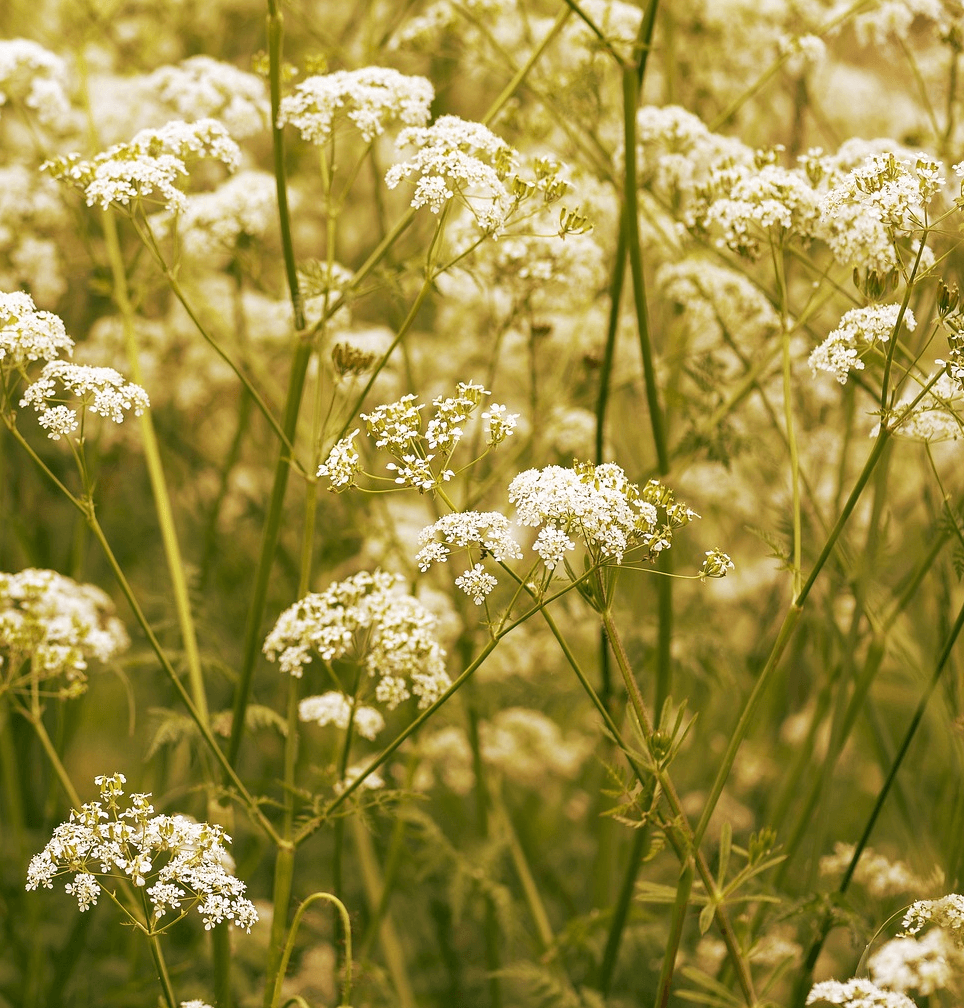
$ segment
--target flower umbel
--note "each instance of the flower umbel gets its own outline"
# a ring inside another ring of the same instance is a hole
[[[416,598],[401,591],[402,577],[378,571],[359,573],[346,580],[332,584],[322,593],[310,593],[283,612],[265,642],[263,651],[271,661],[279,661],[280,670],[300,678],[315,654],[325,662],[348,657],[363,663],[370,676],[377,679],[375,697],[391,710],[414,693],[419,699],[419,709],[427,707],[451,684],[444,665],[445,653],[435,636],[436,619]]]
[[[144,890],[151,906],[149,921],[135,921],[148,934],[160,933],[159,921],[171,910],[180,918],[196,907],[207,930],[226,920],[248,931],[259,918],[253,904],[243,896],[246,886],[227,870],[231,861],[223,844],[231,841],[219,825],[196,822],[183,815],[154,815],[149,793],[129,795],[129,808],[120,808],[126,776],[120,773],[96,778],[102,800],[84,804],[80,810],[72,809],[69,820],[57,827],[44,849],[32,858],[28,869],[26,889],[51,888],[54,877],[73,872],[73,881],[66,884],[66,891],[76,897],[81,913],[94,905],[108,880],[126,880]]]
[[[60,402],[59,384],[66,394],[79,400],[81,411],[86,410],[109,419],[118,424],[123,422],[126,413],[131,411],[139,417],[151,404],[144,388],[127,381],[120,373],[111,368],[80,365],[54,360],[45,366],[39,379],[28,387],[20,401],[20,407],[31,406],[37,411],[39,423],[48,431],[48,437],[54,440],[72,433],[80,426],[80,418],[76,410]]]
[[[15,677],[11,681],[15,687],[34,678],[45,680],[63,676],[67,684],[63,694],[72,696],[84,691],[89,660],[107,663],[130,645],[122,623],[115,617],[113,601],[95,585],[83,585],[53,571],[29,568],[14,574],[0,572],[0,668]],[[19,679],[29,662],[29,671]]]

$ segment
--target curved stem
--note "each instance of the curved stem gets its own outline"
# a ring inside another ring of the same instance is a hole
[[[272,1008],[276,1008],[280,998],[281,988],[301,921],[306,911],[313,903],[322,900],[332,903],[340,914],[345,933],[346,955],[345,980],[341,1004],[347,1008],[351,1003],[352,972],[351,923],[347,909],[340,899],[328,892],[316,892],[305,898],[296,910],[281,957],[278,973],[275,979],[272,995],[266,1003]]]

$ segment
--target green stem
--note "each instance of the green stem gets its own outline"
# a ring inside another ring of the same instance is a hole
[[[481,753],[478,711],[470,695],[466,705],[468,725],[467,734],[471,751],[473,772],[475,782],[474,791],[475,812],[478,832],[485,842],[489,841],[491,829],[489,810],[490,797],[486,769]],[[484,926],[485,952],[490,1008],[499,1008],[503,1002],[500,976],[501,964],[501,946],[499,924],[495,905],[491,893],[485,893],[484,898]],[[470,681],[465,688],[470,691],[473,685]]]
[[[715,919],[731,959],[735,966],[744,996],[748,1005],[755,1005],[755,1000],[749,968],[740,948],[722,900],[718,899],[715,880],[702,854],[693,843],[686,816],[672,782],[664,772],[658,770],[657,777],[675,820],[674,825],[683,832],[686,842],[681,844],[671,829],[666,834],[681,863],[692,857],[708,895],[716,901]],[[543,617],[577,678],[599,714],[607,730],[621,750],[639,782],[646,787],[649,783],[651,774],[638,763],[631,750],[623,741],[617,725],[582,670],[574,654],[548,611],[543,609]],[[632,681],[632,673],[615,624],[604,616],[603,626],[611,642],[621,673]],[[648,736],[651,732],[650,722],[638,688],[633,681],[634,689],[626,688],[631,695],[635,694],[642,714],[641,726]]]
[[[350,1008],[350,1000],[352,980],[351,924],[347,908],[337,897],[325,892],[317,892],[308,896],[299,906],[295,912],[281,956],[279,969],[274,982],[272,996],[265,1002],[272,1008],[277,1008],[280,998],[281,988],[301,921],[307,909],[315,902],[323,900],[334,904],[341,916],[346,936],[346,962],[345,981],[341,1005]],[[290,1000],[285,1004],[291,1004]]]
[[[175,997],[158,937],[153,934],[149,934],[148,939],[158,978],[166,1004],[168,1008],[178,1008],[178,1003]]]
[[[293,885],[295,845],[289,841],[279,840],[273,882],[273,909],[270,938],[265,970],[264,1008],[275,1008],[286,968],[290,950],[301,917],[296,913],[292,923],[287,945],[284,941],[286,924]],[[298,910],[304,907],[304,902]]]
[[[568,9],[561,9],[549,30],[524,64],[519,68],[499,95],[491,105],[482,121],[486,125],[490,125],[509,101],[553,40],[557,37],[572,12]]]
[[[260,649],[261,627],[273,563],[280,533],[284,502],[291,463],[299,413],[309,364],[313,348],[312,333],[306,331],[303,300],[299,285],[293,243],[287,188],[283,128],[277,123],[281,100],[283,19],[277,0],[268,0],[267,27],[274,169],[285,272],[293,309],[296,339],[290,368],[288,388],[282,422],[283,442],[276,461],[273,484],[263,530],[262,541],[246,623],[241,664],[234,697],[232,726],[228,749],[228,761],[232,766],[236,765],[245,726],[245,714],[249,700],[252,676]]]
[[[804,605],[820,573],[833,551],[844,528],[886,447],[894,429],[919,403],[937,380],[941,372],[937,373],[922,389],[912,402],[894,418],[892,427],[887,425],[887,418],[882,418],[880,431],[862,470],[809,575],[786,614],[770,654],[749,695],[730,739],[694,834],[696,845],[701,841],[733,765],[738,750],[748,731],[762,697],[781,660],[784,651],[799,621]]]
[[[231,961],[230,926],[226,921],[215,926],[211,931],[212,957],[214,968],[214,980],[213,984],[215,1008],[233,1008],[233,997],[231,987]]]
[[[668,1008],[676,958],[681,938],[694,877],[693,862],[688,859],[683,866],[677,886],[676,898],[674,903],[669,934],[663,960],[655,1004],[656,1008]]]
[[[662,474],[669,472],[669,459],[664,428],[664,420],[658,394],[651,338],[649,328],[639,226],[639,216],[636,171],[636,118],[639,90],[636,67],[626,65],[623,70],[623,114],[625,162],[623,195],[624,201],[625,228],[633,287],[637,327],[643,366],[648,411],[657,460],[658,471]]]
[[[783,408],[791,476],[792,518],[792,597],[797,598],[802,582],[802,525],[799,458],[794,421],[792,395],[792,364],[788,318],[788,293],[783,249],[771,240],[771,251],[779,296],[782,360]]]
[[[20,712],[29,720],[36,734],[56,776],[73,808],[79,810],[83,804],[44,726],[40,709],[29,711],[20,707]]]
[[[625,276],[626,256],[626,218],[625,214],[620,217],[617,245],[609,291],[609,311],[606,340],[599,372],[599,384],[596,407],[596,424],[595,441],[596,463],[601,464],[604,460],[605,427],[610,395],[616,348],[616,338],[618,333],[620,305]]]
[[[378,926],[378,937],[397,999],[398,1008],[416,1008],[416,1003],[404,956],[403,948],[389,910],[385,910]],[[385,891],[385,883],[381,877],[372,839],[366,827],[357,816],[350,820],[363,884],[369,909],[373,910],[382,903]],[[346,943],[345,955],[347,963],[351,956],[351,945]]]
[[[757,1003],[748,961],[741,951],[714,878],[699,848],[702,832],[694,835],[673,782],[666,771],[653,762],[653,772],[661,788],[673,818],[673,829],[666,830],[666,835],[682,863],[693,858],[709,898],[716,906],[715,917],[748,1007]],[[619,633],[610,611],[606,610],[601,615],[618,666],[622,675],[628,696],[641,729],[648,744],[653,732],[652,723]],[[674,829],[680,831],[681,842],[675,839]]]
[[[512,823],[510,815],[496,788],[493,792],[493,800],[499,826],[504,830],[508,845],[509,854],[519,879],[527,905],[535,927],[541,955],[549,951],[555,946],[555,938],[544,903],[539,892],[528,860]]]
[[[204,681],[186,576],[157,438],[150,411],[145,411],[139,418],[145,462],[148,472],[165,556],[172,587],[173,600],[182,642],[192,698],[199,715],[206,721],[209,717]],[[115,217],[109,209],[102,214],[104,237],[112,274],[114,299],[121,317],[126,351],[132,379],[138,385],[144,385],[134,325],[135,312],[129,297],[126,272],[121,252]]]
[[[632,846],[626,868],[613,912],[597,980],[597,985],[604,998],[609,996],[618,959],[619,950],[634,893],[636,880],[643,858],[649,846],[649,830],[645,825],[635,829]]]

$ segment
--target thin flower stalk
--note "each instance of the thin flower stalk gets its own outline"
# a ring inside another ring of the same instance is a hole
[[[737,752],[747,733],[759,703],[782,658],[784,650],[792,637],[806,601],[820,573],[835,549],[839,538],[885,450],[894,429],[928,393],[940,376],[939,371],[923,388],[910,404],[899,412],[887,423],[882,423],[868,457],[809,574],[787,611],[770,654],[749,695],[729,741],[699,821],[694,832],[697,844],[701,841],[733,765]],[[909,299],[909,289],[913,281],[913,274],[903,304]]]
[[[150,411],[144,411],[139,418],[144,456],[149,475],[160,532],[172,588],[173,600],[184,650],[192,699],[199,714],[204,720],[208,720],[208,708],[200,657],[182,556],[155,429]],[[134,309],[129,297],[127,278],[120,247],[115,218],[109,209],[104,211],[102,218],[105,241],[112,274],[114,300],[121,317],[126,351],[133,381],[142,387],[144,383],[134,328]]]
[[[667,838],[676,851],[682,863],[693,857],[709,898],[716,903],[715,918],[720,929],[747,1005],[756,1005],[756,996],[748,962],[740,950],[724,907],[718,899],[715,881],[699,848],[702,834],[692,832],[672,781],[665,772],[657,770],[657,779],[664,793],[675,823],[681,831],[681,837],[677,840],[672,830],[666,831]],[[624,682],[631,705],[645,737],[649,740],[654,730],[611,612],[607,610],[602,613],[603,623]]]
[[[550,613],[543,608],[543,618],[560,647],[569,665],[599,714],[609,734],[616,742],[637,779],[644,785],[649,782],[649,773],[638,764],[630,749],[622,739],[619,729],[609,711],[600,699]],[[667,831],[667,837],[682,865],[689,858],[693,859],[710,899],[715,897],[716,883],[704,856],[695,844],[678,796],[671,782],[664,772],[657,778],[670,806],[670,811],[686,833],[683,844],[673,831]],[[741,950],[725,907],[721,902],[716,905],[715,918],[730,959],[734,963],[744,997],[749,1006],[755,1003],[749,967]],[[623,676],[630,667],[614,623],[611,619],[603,624],[608,636],[610,630],[616,643],[613,650]],[[645,719],[639,722],[644,731],[649,719],[637,687],[635,692]],[[628,676],[632,680],[631,669]]]
[[[797,597],[802,581],[802,521],[800,484],[801,476],[792,398],[792,388],[790,330],[788,319],[788,295],[785,259],[783,253],[782,242],[779,246],[771,239],[770,245],[779,296],[783,393],[783,409],[791,479],[792,517],[792,596]]]
[[[928,685],[917,706],[875,801],[873,808],[838,887],[838,891],[842,896],[848,889],[868,841],[926,711],[927,706],[942,677],[953,649],[964,627],[964,605],[962,605],[940,652]],[[801,1005],[812,978],[813,970],[826,939],[834,924],[833,915],[826,914],[817,935],[809,949],[802,968],[792,1003],[794,1007]]]
[[[60,482],[21,434],[15,424],[8,422],[7,426],[16,440],[34,462],[80,512],[103,552],[122,592],[161,666],[170,680],[209,749],[238,793],[252,818],[268,836],[276,841],[280,838],[272,825],[228,762],[205,720],[201,717],[150,625],[124,572],[118,561],[98,520],[92,503],[89,499],[76,497]]]
[[[623,67],[623,114],[625,162],[623,193],[626,236],[633,289],[637,330],[643,365],[648,413],[659,474],[666,474],[670,468],[663,413],[658,391],[648,317],[640,235],[636,171],[636,160],[632,153],[636,150],[636,115],[639,93],[639,83],[635,67]]]

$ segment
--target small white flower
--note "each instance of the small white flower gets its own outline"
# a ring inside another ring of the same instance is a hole
[[[476,563],[472,569],[466,571],[456,579],[455,583],[463,592],[471,598],[476,605],[481,605],[485,599],[497,585],[497,580],[485,571],[481,563]]]

